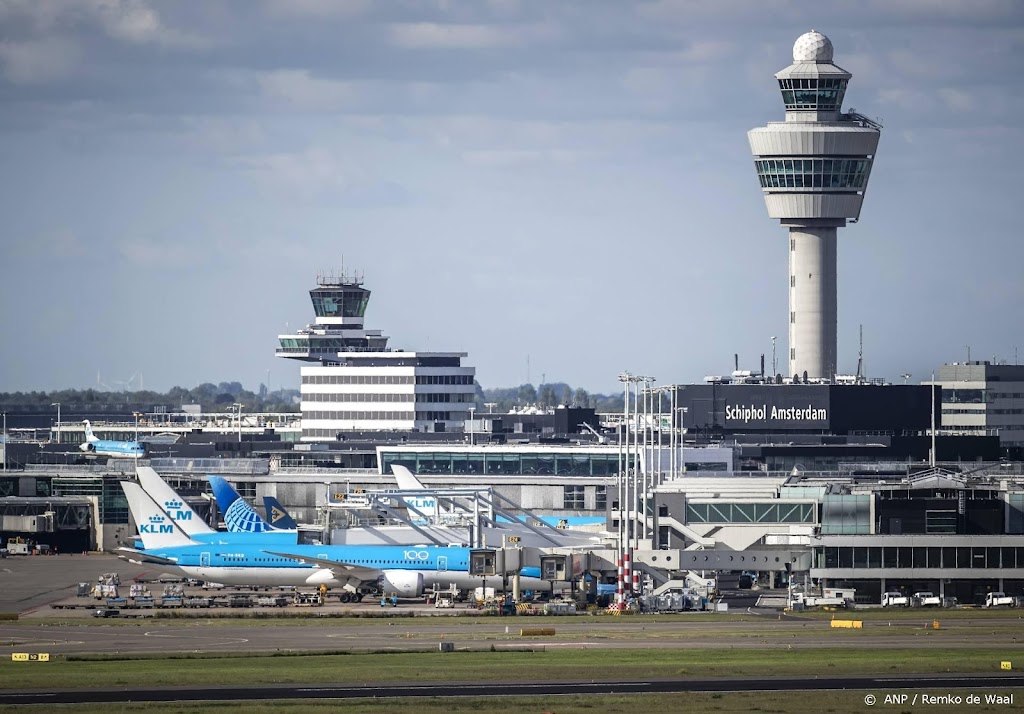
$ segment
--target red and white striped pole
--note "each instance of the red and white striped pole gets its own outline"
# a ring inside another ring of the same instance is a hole
[[[632,570],[631,565],[632,549],[627,549],[624,555],[624,565],[623,570],[624,574],[625,588],[630,590],[632,582]]]

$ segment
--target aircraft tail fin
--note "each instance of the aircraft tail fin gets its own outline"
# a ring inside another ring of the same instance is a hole
[[[92,442],[98,441],[98,439],[93,432],[90,421],[87,419],[83,420],[85,427],[85,439],[87,443]]]
[[[120,483],[128,501],[128,506],[137,525],[143,545],[147,549],[186,545],[192,545],[193,541],[189,537],[151,497],[136,482],[124,481]]]
[[[298,525],[295,521],[275,497],[269,496],[265,496],[263,500],[266,512],[266,518],[270,525],[276,528],[287,529],[297,529]]]
[[[419,480],[407,467],[397,464],[391,464],[392,472],[396,479],[399,489],[404,490],[422,490],[426,487]]]
[[[143,489],[157,504],[161,506],[176,524],[189,536],[197,534],[211,533],[215,532],[163,479],[153,468],[146,466],[137,466],[136,471],[139,482]]]
[[[266,522],[251,505],[241,497],[235,489],[222,477],[211,475],[207,477],[228,530],[232,532],[264,532],[276,530],[273,526]]]

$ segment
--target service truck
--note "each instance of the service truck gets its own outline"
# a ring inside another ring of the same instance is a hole
[[[881,604],[884,607],[908,607],[910,604],[910,600],[907,595],[896,591],[883,593]]]
[[[940,607],[942,604],[942,598],[929,591],[923,591],[914,593],[913,600],[917,607]]]
[[[1017,605],[1017,597],[1007,595],[1003,592],[990,592],[986,594],[984,607],[990,607],[1007,606],[1012,607]]]
[[[793,593],[790,602],[790,607],[797,605],[801,605],[806,608],[825,606],[840,607],[848,607],[848,602],[847,598],[834,595],[817,595],[802,593]]]

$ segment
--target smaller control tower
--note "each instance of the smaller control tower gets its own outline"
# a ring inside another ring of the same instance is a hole
[[[835,377],[837,362],[837,269],[836,248],[837,228],[858,220],[880,134],[880,125],[859,114],[842,111],[842,103],[851,74],[833,63],[833,45],[826,36],[813,30],[799,37],[793,47],[793,64],[776,74],[786,109],[785,120],[749,131],[748,137],[769,215],[789,229],[790,246],[789,275],[789,375],[829,381]]]

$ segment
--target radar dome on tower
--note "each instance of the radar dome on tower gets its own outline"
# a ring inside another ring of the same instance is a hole
[[[811,31],[800,36],[793,45],[793,62],[831,62],[833,58],[833,46],[829,38],[815,30]]]

